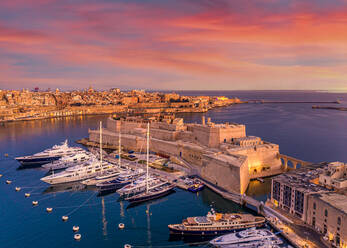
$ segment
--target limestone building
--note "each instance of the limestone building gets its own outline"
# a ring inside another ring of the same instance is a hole
[[[281,172],[282,167],[280,159],[278,157],[279,149],[278,145],[263,141],[258,137],[246,136],[246,126],[234,123],[217,124],[212,122],[210,118],[206,121],[203,116],[202,123],[184,123],[183,118],[175,118],[172,116],[163,116],[165,117],[144,119],[140,117],[131,117],[115,119],[110,117],[107,121],[106,128],[103,132],[103,142],[113,145],[118,145],[118,136],[120,131],[122,134],[122,144],[126,150],[145,151],[145,145],[146,123],[150,120],[150,150],[156,153],[182,162],[190,166],[203,178],[214,184],[236,193],[245,193],[250,179],[262,176],[268,176]],[[97,143],[99,139],[99,130],[89,130],[89,139]]]
[[[333,247],[347,247],[347,204],[346,187],[341,187],[346,179],[345,168],[345,164],[340,162],[334,162],[327,164],[310,165],[288,173],[277,176],[272,179],[271,196],[271,202],[278,207],[290,214],[300,219],[320,233],[326,236]]]

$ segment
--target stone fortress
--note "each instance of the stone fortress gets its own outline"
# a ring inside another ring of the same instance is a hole
[[[146,129],[148,121],[150,122],[150,151],[169,158],[173,161],[188,166],[202,178],[216,185],[234,193],[243,194],[247,189],[250,179],[277,174],[283,172],[283,167],[279,155],[279,146],[262,140],[258,137],[250,136],[246,136],[246,126],[234,123],[214,124],[209,117],[206,122],[204,115],[200,124],[194,123],[184,123],[183,118],[176,118],[172,115],[168,116],[160,116],[148,118],[139,117],[109,118],[103,132],[103,143],[109,145],[118,146],[119,134],[121,132],[121,144],[124,149],[144,152],[146,148]],[[99,130],[89,130],[89,140],[93,142],[99,142]]]

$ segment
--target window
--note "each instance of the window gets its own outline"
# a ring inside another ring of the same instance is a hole
[[[312,226],[315,227],[316,220],[314,216],[312,219]]]
[[[328,211],[329,210],[325,209],[325,217],[328,217]]]
[[[323,233],[326,234],[327,232],[327,227],[325,223],[324,225],[324,229]]]
[[[340,225],[341,225],[341,217],[338,217],[337,220],[337,224]]]
[[[313,205],[313,209],[316,210],[316,203],[314,201]]]

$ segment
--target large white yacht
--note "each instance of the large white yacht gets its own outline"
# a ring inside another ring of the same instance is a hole
[[[87,161],[95,157],[94,155],[89,152],[84,151],[72,155],[66,156],[63,157],[58,160],[51,162],[53,163],[44,164],[42,167],[46,169],[53,170],[57,170],[64,169],[70,167],[72,167]]]
[[[104,173],[104,171],[114,168],[114,165],[111,164],[106,162],[99,162],[101,161],[94,159],[96,160],[91,160],[83,164],[68,168],[64,171],[41,178],[41,180],[47,183],[52,184],[57,184],[71,182],[79,181],[98,176]]]
[[[230,248],[235,247],[258,247],[263,246],[268,244],[275,245],[279,245],[283,243],[283,241],[268,229],[262,228],[263,229],[249,228],[251,229],[244,230],[239,232],[227,234],[214,239],[210,241],[210,245],[211,244],[217,247],[226,247]]]
[[[14,158],[23,165],[21,166],[32,165],[38,165],[48,163],[59,159],[64,156],[67,156],[84,151],[82,148],[78,147],[69,147],[68,145],[68,141],[66,140],[60,145],[55,145],[51,148],[45,150],[41,152],[32,155],[19,157]]]

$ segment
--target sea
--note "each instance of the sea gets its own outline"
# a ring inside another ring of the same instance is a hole
[[[88,129],[96,129],[100,121],[104,121],[109,117],[101,116],[84,116],[60,118],[0,124],[0,174],[4,175],[0,179],[0,247],[8,248],[85,247],[124,247],[125,243],[137,247],[207,247],[206,240],[195,240],[170,237],[167,224],[180,223],[185,217],[206,215],[211,207],[221,212],[254,212],[222,198],[207,188],[197,193],[192,193],[178,189],[172,194],[163,198],[132,207],[125,202],[119,201],[117,193],[98,198],[95,188],[83,188],[78,185],[72,184],[55,187],[51,187],[40,180],[47,172],[39,168],[21,169],[13,157],[36,153],[68,139],[70,145],[79,146],[74,141],[88,136]],[[319,102],[340,100],[341,104],[281,103],[267,103],[241,104],[213,109],[206,113],[178,114],[187,122],[200,122],[202,114],[210,118],[216,123],[233,122],[246,125],[247,135],[260,136],[263,140],[279,144],[281,153],[311,162],[347,161],[347,112],[327,109],[312,109],[312,105],[337,106],[347,106],[347,93],[310,91],[184,91],[179,93],[183,95],[203,95],[237,97],[242,100],[291,101]],[[252,180],[246,193],[264,202],[268,197],[272,178],[267,178],[264,183]],[[81,241],[74,241],[72,226],[80,226]],[[126,227],[122,230],[118,229],[118,223],[124,223]],[[65,222],[60,218],[64,215],[69,215],[69,220]],[[32,207],[32,200],[38,200],[38,206]],[[47,207],[54,208],[50,214],[45,211]],[[29,198],[24,198],[24,193],[31,193]],[[16,192],[14,187],[21,187],[21,191]],[[12,184],[6,184],[5,180],[12,180]]]

